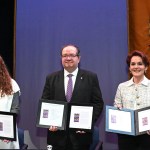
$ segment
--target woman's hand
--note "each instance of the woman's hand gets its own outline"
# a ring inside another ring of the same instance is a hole
[[[5,139],[1,141],[8,143],[12,141]]]
[[[123,108],[122,104],[115,104],[115,108],[116,107],[121,110]]]

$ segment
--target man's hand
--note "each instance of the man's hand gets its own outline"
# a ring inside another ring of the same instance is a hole
[[[50,126],[49,131],[56,132],[54,131],[58,131],[58,128],[55,126]]]
[[[84,131],[76,131],[76,133],[83,134],[87,132]]]
[[[150,135],[150,130],[149,131],[148,129],[147,134]]]

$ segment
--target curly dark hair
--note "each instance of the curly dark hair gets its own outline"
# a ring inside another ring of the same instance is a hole
[[[2,97],[6,95],[11,95],[13,91],[12,87],[11,78],[11,77],[8,71],[4,61],[2,57],[0,55],[0,96]]]

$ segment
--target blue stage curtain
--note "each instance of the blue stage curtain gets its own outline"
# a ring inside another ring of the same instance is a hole
[[[25,129],[29,129],[34,144],[39,148],[43,148],[40,141],[40,137],[46,137],[46,129],[40,129],[35,127],[36,121],[37,109],[39,98],[41,97],[46,75],[54,71],[61,69],[60,52],[61,47],[66,44],[75,44],[81,49],[81,68],[87,69],[97,73],[103,96],[105,105],[113,105],[113,101],[116,90],[119,83],[128,79],[125,60],[128,52],[127,27],[127,15],[126,0],[17,0],[16,36],[16,79],[21,89],[22,94],[21,97],[22,102],[21,105],[21,112],[19,125]],[[116,136],[105,132],[105,106],[103,113],[97,123],[99,127],[102,140],[107,143],[116,143]]]

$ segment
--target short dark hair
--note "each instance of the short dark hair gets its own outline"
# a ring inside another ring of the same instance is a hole
[[[136,50],[132,51],[132,52],[128,54],[126,61],[127,64],[129,68],[131,60],[131,59],[133,56],[137,56],[141,57],[142,60],[146,68],[147,67],[149,66],[149,60],[147,56],[141,51],[137,50]]]
[[[60,53],[62,56],[62,51],[65,47],[72,46],[76,48],[77,50],[77,56],[80,56],[80,50],[78,46],[71,44],[70,44],[63,46],[61,49],[61,53]]]

